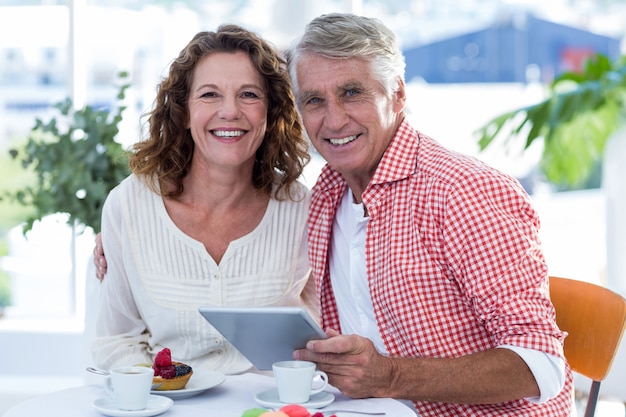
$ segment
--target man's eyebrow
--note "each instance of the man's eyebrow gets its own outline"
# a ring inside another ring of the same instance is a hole
[[[366,88],[364,83],[358,80],[354,80],[356,81],[351,81],[344,84],[340,86],[341,90],[345,91],[350,90],[365,90]]]
[[[306,91],[300,91],[298,101],[301,102],[305,102],[312,97],[319,96],[319,93],[316,91],[308,90]]]

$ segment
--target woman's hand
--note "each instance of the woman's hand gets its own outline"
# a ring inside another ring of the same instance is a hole
[[[96,278],[101,282],[102,282],[106,273],[107,268],[107,264],[102,244],[101,233],[97,233],[95,241],[95,246],[93,252],[93,259],[96,270]]]

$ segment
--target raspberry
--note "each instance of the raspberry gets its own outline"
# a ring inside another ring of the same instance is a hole
[[[315,413],[310,417],[324,417],[323,413],[319,412],[317,412]]]
[[[157,369],[170,366],[172,365],[171,356],[171,352],[169,348],[164,348],[164,349],[157,353],[154,362],[155,369]]]
[[[171,352],[169,348],[165,348],[156,354],[153,365],[154,370],[156,375],[160,376],[165,379],[171,379],[177,377],[176,369],[171,360]]]
[[[167,379],[171,379],[176,377],[176,371],[175,366],[171,365],[168,367],[159,368],[159,374],[162,378]]]

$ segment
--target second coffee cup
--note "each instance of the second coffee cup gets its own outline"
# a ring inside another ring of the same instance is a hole
[[[322,371],[317,371],[315,363],[307,361],[289,360],[274,363],[272,367],[277,386],[278,395],[281,402],[289,404],[301,404],[309,401],[310,396],[324,390],[328,383],[328,376]],[[322,384],[313,388],[314,383],[319,381]]]

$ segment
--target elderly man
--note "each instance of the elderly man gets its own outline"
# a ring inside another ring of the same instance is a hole
[[[314,19],[286,54],[298,105],[310,140],[327,162],[314,188],[309,216],[309,256],[321,304],[323,325],[331,338],[308,343],[307,348],[294,353],[294,358],[315,361],[329,376],[332,384],[351,397],[388,397],[411,400],[421,416],[569,416],[573,394],[572,374],[563,357],[564,334],[555,324],[555,312],[549,298],[547,269],[538,238],[539,219],[526,193],[516,180],[470,157],[450,151],[412,127],[405,115],[404,59],[392,32],[377,20],[348,14],[329,14]]]

